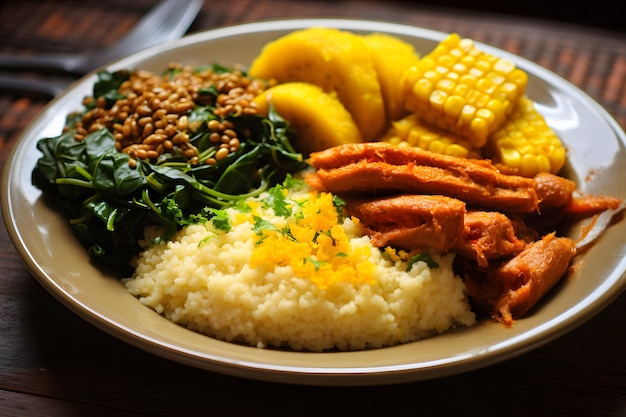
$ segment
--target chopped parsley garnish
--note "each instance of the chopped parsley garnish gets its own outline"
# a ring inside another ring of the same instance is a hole
[[[440,267],[439,266],[439,264],[435,261],[434,261],[430,255],[421,253],[422,254],[417,254],[412,256],[408,262],[407,271],[410,271],[415,263],[422,261],[426,263],[428,267],[432,269]]]

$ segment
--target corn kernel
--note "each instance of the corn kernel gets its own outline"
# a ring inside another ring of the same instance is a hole
[[[458,116],[461,112],[465,104],[465,100],[461,97],[457,95],[450,95],[446,100],[444,107],[444,111],[446,114]]]
[[[475,68],[479,70],[484,73],[489,73],[492,69],[491,61],[490,63],[487,59],[482,59],[475,63]]]
[[[415,66],[413,66],[404,71],[401,80],[401,85],[406,89],[411,89],[415,82],[421,78],[422,74],[421,69]]]
[[[494,64],[494,70],[501,74],[506,75],[512,72],[516,68],[514,63],[508,60],[504,59],[498,59]]]
[[[433,131],[426,130],[420,129],[411,129],[411,135],[413,139],[412,143],[416,146],[422,147],[424,149],[428,149],[431,143],[435,141],[443,141],[446,139]],[[445,142],[450,142],[449,140]]]
[[[469,75],[471,75],[476,78],[479,79],[481,79],[484,75],[484,71],[481,70],[481,69],[474,67],[468,70]]]
[[[469,139],[471,144],[477,147],[481,147],[486,141],[489,133],[487,120],[477,117],[470,122],[470,129],[472,133],[472,138]]]
[[[447,155],[458,157],[465,158],[469,157],[470,154],[468,149],[461,145],[457,143],[453,143],[448,146],[447,147],[445,153]],[[479,156],[474,156],[477,157]]]
[[[437,62],[438,66],[444,68],[449,68],[453,67],[456,61],[452,56],[448,55],[443,55],[439,57],[438,56]]]
[[[525,154],[521,157],[520,175],[527,175],[534,172],[539,172],[539,163],[535,155]]]
[[[470,88],[468,85],[458,83],[455,87],[452,93],[452,94],[457,96],[464,97],[467,95]]]
[[[477,109],[476,115],[477,117],[482,119],[483,120],[488,124],[493,124],[495,120],[495,116],[493,112],[490,110],[486,108],[482,108],[478,110]]]
[[[436,72],[440,74],[440,76],[445,76],[448,72],[448,68],[441,66],[437,66],[435,69]]]
[[[498,87],[497,93],[501,96],[508,98],[510,101],[511,99],[515,100],[515,99],[517,88],[514,83],[508,82],[504,83]]]
[[[549,151],[548,157],[550,164],[550,172],[554,172],[554,171],[558,172],[559,171],[552,168],[553,167],[561,167],[565,164],[566,158],[566,151],[564,147],[558,146],[552,146]]]
[[[496,87],[496,85],[488,78],[482,78],[480,79],[479,79],[476,85],[476,89],[483,93],[487,94],[491,94],[495,91]]]
[[[475,117],[476,109],[473,105],[465,104],[461,112],[460,118],[462,122],[462,123],[467,124],[471,123],[471,120]]]
[[[521,154],[513,147],[503,147],[505,146],[499,148],[499,161],[505,165],[512,168],[518,168],[521,166],[522,160]]]
[[[459,59],[459,63],[460,63],[466,66],[466,71],[470,68],[471,68],[475,65],[476,59],[475,57],[470,55],[465,55],[467,56],[464,56]]]
[[[454,72],[449,72],[444,76],[448,79],[454,81],[455,85],[458,85],[459,75],[458,73]]]
[[[485,107],[485,108],[489,110],[497,117],[503,118],[505,116],[508,103],[501,100],[500,100],[493,99],[489,100]]]
[[[550,170],[550,162],[549,158],[545,155],[536,155],[536,159],[538,167],[538,172],[549,172]]]
[[[461,57],[463,55],[463,51],[462,51],[458,49],[452,49],[449,51],[448,52],[452,57],[457,58]]]
[[[432,58],[434,57],[424,56],[420,61],[419,66],[422,70],[423,71],[430,70],[434,69],[437,65],[436,59]]]
[[[505,76],[496,72],[491,72],[486,75],[491,81],[495,86],[503,84],[506,80]]]
[[[491,99],[491,96],[488,94],[480,94],[480,93],[475,97],[475,101],[474,104],[477,108],[481,109],[486,107]]]
[[[455,84],[451,79],[447,78],[442,78],[442,79],[438,81],[435,87],[436,88],[448,94],[450,94],[454,91]]]
[[[462,74],[460,78],[460,83],[468,86],[468,88],[474,88],[478,80],[476,77],[470,74]]]
[[[466,73],[468,70],[468,66],[461,62],[456,62],[452,67],[452,71],[453,73],[462,74]]]
[[[429,137],[428,134],[420,136],[420,131],[416,129],[411,129],[404,135],[400,137],[405,138],[405,142],[411,145],[421,147],[421,140],[425,141],[432,140],[432,137]],[[399,137],[402,134],[398,132]]]
[[[431,141],[429,145],[426,149],[432,152],[440,154],[444,154],[445,153],[445,149],[447,145],[445,142],[441,141]]]
[[[423,101],[427,101],[432,93],[434,89],[434,84],[429,80],[424,78],[419,80],[414,84],[413,89],[413,93],[417,99]]]
[[[474,41],[468,38],[459,39],[461,38],[459,38],[457,42],[458,42],[458,46],[463,52],[467,53],[471,52],[474,48]],[[459,37],[456,35],[455,39]]]
[[[438,90],[434,90],[431,94],[430,99],[430,103],[433,108],[442,113],[443,113],[443,107],[446,100],[448,96],[444,91]]]
[[[436,82],[441,78],[441,74],[434,70],[427,70],[429,71],[425,71],[423,75],[425,79],[426,79],[432,82]]]
[[[516,69],[510,73],[508,77],[509,80],[513,83],[519,88],[523,86],[524,88],[527,84],[528,80],[528,75],[523,71],[519,69]]]

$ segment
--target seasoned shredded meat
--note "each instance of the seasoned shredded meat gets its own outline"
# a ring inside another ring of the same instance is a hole
[[[445,253],[453,246],[454,242],[463,231],[464,227],[465,203],[457,199],[441,196],[415,195],[401,195],[386,198],[365,200],[349,199],[345,203],[349,214],[358,218],[365,226],[364,232],[371,236],[373,244],[379,247],[383,247],[388,245],[411,250],[416,249],[434,253]]]
[[[575,241],[566,237],[557,237],[556,229],[568,220],[587,218],[608,210],[617,210],[623,207],[621,199],[608,196],[579,195],[573,181],[552,174],[542,173],[530,178],[503,173],[488,160],[475,160],[437,154],[413,147],[396,146],[384,143],[359,143],[339,146],[311,154],[310,163],[317,170],[306,177],[307,183],[315,189],[339,195],[345,199],[348,213],[360,219],[363,229],[378,247],[390,246],[429,253],[454,252],[468,290],[469,297],[477,313],[490,315],[508,326],[525,314],[564,276],[576,251]]]
[[[490,260],[496,259],[515,254],[523,250],[526,245],[525,241],[517,237],[515,229],[512,222],[506,215],[496,212],[474,211],[470,211],[465,214],[463,232],[455,242],[452,248],[452,250],[469,259],[474,259],[481,266],[486,267]]]
[[[360,143],[340,146],[316,153],[311,154],[310,162],[318,170],[307,177],[308,184],[316,189],[337,194],[366,195],[385,195],[401,193],[444,195],[460,199],[470,207],[518,213],[532,212],[537,210],[539,201],[535,190],[535,182],[531,179],[518,176],[501,174],[493,165],[486,162],[435,154],[418,148],[399,147],[382,143]]]
[[[572,259],[576,252],[575,245],[571,239],[564,237],[557,237],[552,233],[546,235],[541,239],[526,246],[524,250],[514,257],[497,265],[491,265],[485,268],[466,263],[464,278],[470,298],[475,309],[480,312],[493,315],[496,319],[507,325],[511,325],[515,319],[521,317],[529,310],[564,276]]]

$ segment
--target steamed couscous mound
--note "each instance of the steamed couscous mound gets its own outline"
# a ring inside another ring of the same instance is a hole
[[[186,227],[170,241],[152,246],[140,255],[134,276],[124,280],[126,287],[145,304],[169,319],[188,328],[223,340],[243,343],[258,347],[287,347],[297,350],[319,351],[375,348],[413,341],[440,333],[458,325],[470,326],[476,321],[470,308],[462,280],[452,272],[452,255],[432,258],[431,267],[423,260],[412,259],[390,248],[380,251],[361,232],[356,218],[343,218],[332,195],[278,186],[259,197],[234,207],[219,211],[211,221]]]

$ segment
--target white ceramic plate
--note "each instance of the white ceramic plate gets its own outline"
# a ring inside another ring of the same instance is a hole
[[[4,218],[10,237],[33,275],[56,298],[79,316],[120,339],[154,354],[204,369],[244,377],[271,381],[322,385],[367,385],[422,380],[469,371],[514,357],[554,340],[590,319],[617,297],[625,288],[626,225],[623,221],[611,227],[592,248],[581,256],[585,267],[559,285],[526,318],[518,320],[511,329],[490,321],[417,342],[377,350],[335,353],[304,353],[247,347],[220,341],[195,333],[168,321],[143,305],[126,291],[118,276],[113,276],[93,266],[63,218],[44,204],[39,190],[31,185],[31,172],[39,156],[35,143],[41,137],[58,135],[69,112],[79,109],[82,98],[90,93],[96,75],[91,74],[79,81],[45,108],[24,132],[4,170],[1,194]],[[582,191],[626,198],[626,183],[613,181],[626,171],[625,133],[608,114],[585,94],[558,76],[528,61],[485,45],[480,45],[484,50],[512,60],[529,74],[528,94],[569,148],[569,161],[565,172]],[[425,54],[447,34],[403,25],[369,21],[326,19],[300,19],[254,23],[210,30],[140,52],[111,64],[109,69],[136,68],[160,71],[171,61],[193,64],[249,64],[265,43],[293,30],[313,26],[335,27],[361,33],[376,31],[392,34],[414,44],[418,52]]]

